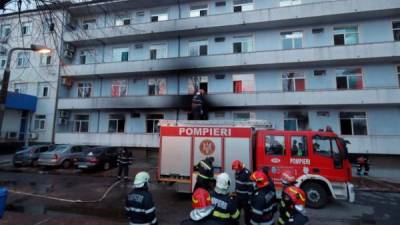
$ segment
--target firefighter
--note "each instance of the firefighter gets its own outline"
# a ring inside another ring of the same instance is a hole
[[[295,186],[290,186],[285,189],[284,194],[289,197],[289,208],[291,208],[292,213],[288,219],[283,225],[307,225],[308,221],[309,221],[308,217],[304,215],[305,210],[306,196],[303,190]]]
[[[118,156],[117,163],[118,167],[119,167],[117,179],[121,179],[122,173],[124,173],[124,180],[127,181],[128,179],[129,167],[132,163],[133,159],[132,157],[132,153],[123,148],[120,152]]]
[[[275,185],[273,180],[269,175],[269,167],[265,166],[262,169],[262,170],[268,178],[268,180],[269,184],[268,184],[271,189],[276,193]]]
[[[290,187],[294,187],[296,183],[296,179],[291,170],[286,170],[281,173],[281,182],[283,186],[282,189],[282,194],[281,199],[279,202],[279,212],[278,225],[284,225],[293,215],[293,208],[291,204],[291,200],[289,195],[285,194],[287,193],[286,189]]]
[[[229,175],[226,173],[220,173],[216,178],[216,186],[214,190],[211,194],[212,203],[215,207],[213,211],[212,216],[220,225],[232,225],[239,224],[239,219],[240,213],[237,207],[236,202],[233,197],[229,195],[230,179]]]
[[[202,89],[201,89],[193,96],[192,101],[192,112],[193,120],[204,120],[206,119],[206,115],[204,107],[205,105],[204,97],[205,91]]]
[[[190,213],[190,218],[186,220],[182,221],[180,225],[217,225],[219,224],[215,221],[214,221],[212,217],[212,213],[215,207],[216,206],[212,205],[211,197],[208,191],[202,188],[198,188],[194,192],[192,196],[192,207],[193,209]]]
[[[143,171],[136,174],[134,181],[133,190],[127,197],[126,202],[126,207],[125,209],[129,219],[130,224],[141,225],[156,225],[158,224],[155,211],[156,209],[152,198],[152,194],[148,190],[148,184],[150,177],[148,173]]]
[[[256,189],[252,196],[250,200],[251,212],[251,219],[250,223],[254,225],[270,225],[274,224],[274,215],[276,211],[276,196],[275,192],[271,189],[269,185],[268,178],[263,171],[256,171],[251,175],[251,179],[256,185]]]
[[[235,189],[237,205],[240,212],[243,208],[244,213],[244,217],[246,225],[250,224],[250,209],[249,200],[252,194],[253,190],[253,183],[250,179],[251,174],[250,170],[246,168],[244,164],[239,160],[234,160],[232,163],[232,170],[235,171]]]
[[[202,160],[197,164],[195,168],[199,173],[197,177],[196,182],[194,189],[195,190],[198,188],[202,188],[208,190],[206,191],[210,191],[213,189],[214,183],[214,170],[213,166],[214,158],[212,157],[207,157],[206,159]]]
[[[357,175],[361,176],[363,168],[364,168],[364,176],[368,176],[369,174],[370,164],[368,156],[365,156],[363,155],[357,158],[358,169],[357,167]]]

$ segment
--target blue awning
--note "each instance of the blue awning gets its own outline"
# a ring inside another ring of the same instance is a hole
[[[38,97],[29,95],[12,92],[8,92],[6,100],[5,107],[6,109],[25,110],[29,111],[34,112],[36,111],[37,99],[37,98]]]

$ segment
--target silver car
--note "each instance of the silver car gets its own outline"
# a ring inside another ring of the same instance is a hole
[[[13,157],[13,164],[15,167],[24,166],[36,166],[40,154],[46,152],[52,146],[48,145],[35,145],[37,146],[32,146],[24,147],[16,151],[16,152]]]
[[[48,151],[41,154],[38,161],[38,165],[41,166],[52,167],[56,167],[60,166],[65,169],[70,168],[73,164],[75,159],[76,159],[82,156],[85,151],[85,150],[89,148],[87,146],[71,145],[53,145]]]

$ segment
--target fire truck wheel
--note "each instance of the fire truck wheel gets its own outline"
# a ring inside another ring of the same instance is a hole
[[[304,191],[307,197],[306,203],[307,207],[312,208],[321,208],[325,206],[327,204],[328,200],[328,194],[324,187],[321,184],[313,182],[309,182],[311,183],[306,183],[302,188]]]

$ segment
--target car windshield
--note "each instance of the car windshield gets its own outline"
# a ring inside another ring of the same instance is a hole
[[[88,153],[87,155],[90,155],[88,156],[93,155],[97,155],[95,156],[102,154],[100,153],[104,152],[104,149],[91,149]]]
[[[68,145],[55,145],[51,147],[50,147],[48,151],[49,152],[60,152],[66,150],[68,147]]]

